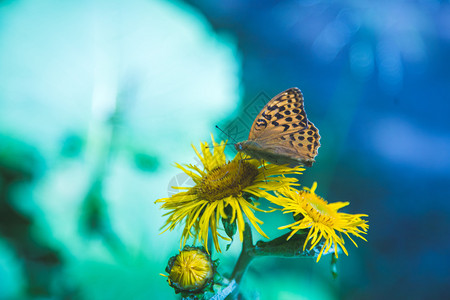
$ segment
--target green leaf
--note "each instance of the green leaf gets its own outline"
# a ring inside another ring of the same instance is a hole
[[[231,241],[226,247],[227,252],[228,250],[231,245],[233,241],[233,237],[235,234],[237,230],[237,225],[235,220],[233,223],[230,223],[230,222],[232,215],[232,207],[230,206],[226,206],[224,210],[226,215],[227,215],[227,218],[222,218],[222,223],[224,228],[227,235],[227,236],[231,238]]]

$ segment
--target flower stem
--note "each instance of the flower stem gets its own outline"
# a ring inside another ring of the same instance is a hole
[[[230,281],[234,279],[237,284],[237,286],[232,293],[225,299],[237,299],[239,292],[239,285],[248,267],[254,258],[263,256],[284,257],[307,257],[312,258],[318,255],[322,246],[321,243],[312,249],[308,249],[302,250],[307,236],[307,232],[300,232],[294,235],[287,241],[287,237],[291,234],[286,232],[286,234],[267,242],[259,241],[254,245],[250,227],[246,221],[245,225],[245,229],[243,233],[243,241],[242,250],[231,276]]]
[[[243,243],[242,250],[234,269],[231,278],[235,280],[237,284],[239,284],[249,265],[255,256],[249,254],[251,249],[253,248],[253,240],[251,230],[249,225],[245,222],[245,229],[243,234],[244,240],[243,238]]]
[[[245,272],[255,256],[250,255],[250,251],[253,247],[253,240],[251,231],[250,227],[246,221],[245,224],[245,229],[243,233],[243,241],[242,250],[237,262],[232,273],[230,281],[234,279],[236,283],[236,287],[233,291],[226,299],[237,299],[239,294],[239,285]]]

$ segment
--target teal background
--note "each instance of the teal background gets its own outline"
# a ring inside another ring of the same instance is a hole
[[[190,145],[210,140],[210,132],[218,139],[226,137],[214,127],[218,125],[237,140],[244,140],[256,114],[272,96],[295,85],[303,91],[308,118],[319,128],[322,137],[317,162],[299,178],[306,187],[318,182],[317,193],[330,201],[350,201],[344,212],[369,214],[368,243],[357,239],[358,249],[347,240],[348,257],[339,255],[337,280],[331,277],[329,255],[318,263],[308,259],[260,258],[251,265],[241,285],[247,299],[313,299],[448,298],[450,235],[449,201],[450,165],[449,79],[450,5],[445,1],[205,1],[171,1],[155,0],[110,1],[0,0],[0,299],[177,299],[162,274],[169,258],[179,250],[180,229],[159,235],[165,219],[154,200],[174,194],[170,186],[190,184],[173,163],[199,163]],[[287,215],[256,215],[264,221],[262,228],[271,238],[281,235],[276,228],[291,221]],[[221,260],[220,272],[230,274],[241,247],[237,240],[226,253],[213,255]],[[232,158],[235,153],[231,146],[227,157]]]

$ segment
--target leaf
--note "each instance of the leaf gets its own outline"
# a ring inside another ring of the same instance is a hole
[[[304,244],[308,233],[307,229],[303,231],[300,231],[292,236],[289,240],[286,240],[290,233],[286,234],[267,242],[262,241],[258,241],[253,249],[251,249],[249,254],[253,256],[267,256],[290,257],[306,257],[317,258],[323,245],[323,241],[317,244],[313,249],[309,249],[307,246],[305,250],[303,250]],[[331,247],[328,252],[325,252],[321,255],[325,255],[334,253],[334,249],[335,248]]]
[[[233,237],[235,234],[237,230],[237,225],[236,220],[232,223],[230,223],[230,222],[232,215],[232,210],[231,206],[226,206],[224,209],[225,213],[227,216],[227,218],[222,218],[222,223],[227,236],[231,238],[231,241],[226,247],[227,252],[228,250],[231,245],[233,241]]]

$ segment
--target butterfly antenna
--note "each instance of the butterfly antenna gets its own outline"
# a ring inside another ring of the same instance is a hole
[[[216,146],[212,145],[211,146],[209,145],[205,147],[208,148],[212,148],[216,147]],[[228,142],[225,146],[233,145],[234,144],[230,144]],[[221,146],[220,143],[218,146],[217,144],[217,147]]]
[[[238,142],[235,140],[235,139],[225,132],[220,128],[216,125],[215,127],[218,129],[229,138],[232,140],[236,143]]]
[[[238,142],[232,137],[228,134],[226,133],[216,125],[215,127],[218,129],[230,139],[231,139],[236,143]],[[209,146],[209,145],[205,148],[213,148],[216,146]],[[232,144],[227,143],[225,146],[232,145]]]

